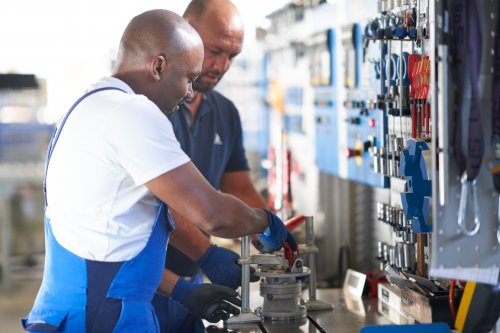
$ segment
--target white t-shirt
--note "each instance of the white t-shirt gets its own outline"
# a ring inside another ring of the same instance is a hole
[[[142,95],[135,94],[129,86],[119,79],[109,77],[101,79],[91,90],[101,87],[118,87],[128,93],[116,90],[100,91],[85,98],[73,111],[67,120],[52,155],[47,175],[47,216],[50,220],[55,238],[64,248],[83,258],[100,261],[124,261],[135,257],[145,246],[151,233],[159,202],[144,184],[158,176],[188,162],[189,158],[181,149],[168,119],[155,104]]]

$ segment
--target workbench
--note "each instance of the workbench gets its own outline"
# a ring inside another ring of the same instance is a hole
[[[207,326],[207,333],[231,333],[235,332],[250,333],[300,333],[304,332],[311,333],[331,332],[340,333],[358,333],[363,326],[370,325],[387,325],[392,323],[389,320],[377,312],[377,298],[372,298],[364,297],[360,299],[346,298],[342,289],[317,289],[317,298],[334,305],[333,310],[325,311],[315,311],[309,313],[310,317],[315,321],[320,328],[317,328],[309,318],[301,323],[274,323],[268,322],[256,323],[227,327],[223,327],[223,324]],[[250,296],[250,303],[252,310],[260,306],[263,301],[257,290],[252,290]],[[303,294],[306,296],[307,292]]]

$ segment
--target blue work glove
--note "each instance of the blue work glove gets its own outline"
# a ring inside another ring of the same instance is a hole
[[[219,321],[228,319],[232,314],[236,315],[241,312],[236,306],[241,307],[241,301],[238,297],[238,293],[230,288],[214,284],[204,283],[206,284],[194,284],[180,278],[176,284],[170,296],[183,305],[196,317],[200,319],[204,319],[210,322],[215,323]]]
[[[257,239],[252,241],[252,242],[256,249],[263,253],[268,253],[276,251],[280,249],[286,241],[289,244],[293,251],[297,251],[297,245],[295,240],[292,234],[288,230],[280,218],[273,213],[267,210],[265,210],[268,216],[268,226],[263,233],[256,235]]]
[[[197,262],[198,265],[203,271],[210,281],[217,284],[226,286],[233,289],[237,289],[241,284],[241,276],[242,272],[241,267],[238,263],[240,256],[235,252],[225,248],[219,247],[216,245],[211,245],[204,254]],[[251,267],[250,280],[252,282],[259,281],[259,277],[254,274],[255,270]]]

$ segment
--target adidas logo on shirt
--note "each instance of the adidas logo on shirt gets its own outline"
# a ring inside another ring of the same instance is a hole
[[[218,133],[216,133],[214,141],[214,144],[218,145],[222,145],[223,143]]]

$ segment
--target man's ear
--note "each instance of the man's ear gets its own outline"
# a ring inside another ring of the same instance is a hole
[[[162,55],[158,55],[160,56],[155,57],[152,63],[150,68],[153,78],[157,81],[161,80],[161,78],[165,71],[167,67],[167,62],[166,58]]]

